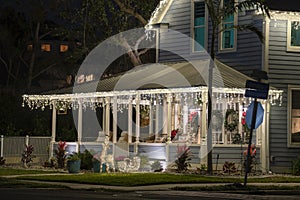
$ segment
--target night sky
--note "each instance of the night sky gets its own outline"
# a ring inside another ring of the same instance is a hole
[[[291,11],[300,11],[300,2],[296,0],[266,0],[270,9],[276,10]]]

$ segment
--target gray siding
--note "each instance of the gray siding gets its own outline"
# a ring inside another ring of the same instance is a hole
[[[287,30],[287,22],[280,20],[275,21],[271,20],[270,24],[269,45],[269,83],[279,89],[284,90],[283,97],[283,103],[281,107],[277,106],[272,106],[270,116],[270,157],[272,158],[270,164],[270,170],[277,172],[290,172],[291,168],[292,160],[296,158],[300,155],[300,148],[288,148],[287,127],[288,129],[287,118],[288,113],[287,102],[287,89],[289,84],[300,86],[300,53],[290,52],[286,52]]]
[[[185,59],[192,60],[201,58],[201,53],[192,53],[192,43],[188,37],[190,37],[193,26],[191,18],[193,10],[192,9],[192,4],[190,0],[178,0],[173,2],[163,20],[163,23],[169,23],[169,29],[172,30],[177,31],[185,35],[186,37],[179,36],[178,34],[173,34],[169,32],[162,32],[160,35],[159,48],[161,49],[159,52],[159,62],[170,62],[181,61]],[[237,49],[235,52],[218,52],[218,41],[216,41],[216,57],[226,64],[236,69],[245,74],[249,75],[253,69],[261,69],[262,55],[262,45],[256,35],[250,32],[238,32]],[[262,19],[257,19],[257,17],[253,17],[251,13],[241,14],[238,19],[238,24],[256,24],[259,29],[262,29]],[[208,42],[211,40],[211,29],[209,26]],[[211,46],[209,42],[207,47]],[[209,48],[207,52],[211,52]]]

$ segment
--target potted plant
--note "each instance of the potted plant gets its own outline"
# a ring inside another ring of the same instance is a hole
[[[101,163],[100,158],[101,154],[99,153],[97,153],[93,155],[92,160],[93,172],[98,173],[100,173],[100,165]]]
[[[75,152],[71,154],[67,157],[67,168],[69,173],[79,173],[80,171],[80,169],[81,161],[79,156],[78,153]]]

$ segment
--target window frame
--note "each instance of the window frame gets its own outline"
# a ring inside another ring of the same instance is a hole
[[[292,85],[288,85],[288,109],[287,126],[287,139],[288,137],[287,144],[288,142],[287,146],[291,148],[295,147],[298,148],[300,147],[300,142],[292,142],[292,91],[298,90],[299,92],[300,90],[300,86]]]
[[[287,22],[287,51],[296,52],[300,52],[300,45],[298,46],[292,46],[291,43],[291,34],[292,28],[291,23],[295,21],[298,21],[300,24],[300,19],[288,19]]]
[[[234,44],[233,48],[223,48],[223,37],[224,31],[220,32],[218,35],[218,49],[220,53],[225,52],[235,52],[237,49],[237,29],[233,28],[234,35],[233,44]],[[233,17],[233,26],[236,26],[238,23],[238,13],[235,13]],[[219,30],[221,30],[224,24],[222,19],[222,21],[219,26]],[[223,7],[224,0],[221,0],[221,7]],[[233,0],[235,4],[238,3],[238,0]]]
[[[192,38],[191,43],[191,52],[194,53],[203,52],[207,50],[208,38],[208,14],[206,5],[204,0],[192,0],[191,3],[192,4],[191,7],[192,7],[191,12],[191,34]],[[195,50],[195,42],[198,42],[195,39],[195,24],[194,26],[195,20],[195,3],[197,3],[198,2],[203,2],[205,7],[205,13],[204,30],[204,41],[203,50]]]

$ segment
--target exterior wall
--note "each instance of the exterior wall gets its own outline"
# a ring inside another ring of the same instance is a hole
[[[262,63],[262,45],[256,35],[250,32],[238,32],[237,41],[237,50],[233,52],[222,52],[218,51],[218,41],[216,41],[216,57],[226,64],[247,75],[250,75],[253,69],[261,69]],[[168,49],[176,54],[165,51],[159,50],[158,62],[174,62],[184,60],[178,55],[182,55],[186,58],[192,60],[196,59],[200,59],[201,53],[193,53],[191,49],[192,47],[191,41],[185,38],[179,37],[177,35],[171,34],[166,30],[160,30],[159,43],[159,49]],[[161,23],[169,23],[169,30],[174,30],[186,35],[188,37],[192,36],[191,32],[193,28],[192,21],[192,0],[176,0],[170,7]],[[251,12],[246,12],[244,13],[240,13],[238,19],[238,24],[256,24],[258,28],[262,30],[262,16],[253,16]],[[208,42],[211,38],[211,28],[208,26]],[[210,46],[209,41],[207,46]],[[210,52],[209,47],[207,52]]]
[[[300,65],[299,60],[300,52],[286,52],[287,40],[287,20],[271,20],[269,27],[270,32],[269,37],[269,75],[269,83],[276,88],[284,90],[283,97],[283,103],[281,107],[277,106],[271,106],[270,115],[270,170],[276,172],[290,172],[291,168],[292,160],[298,157],[300,153],[300,148],[288,148],[288,107],[287,103],[288,99],[287,97],[288,87],[289,84],[294,85],[300,85]]]

